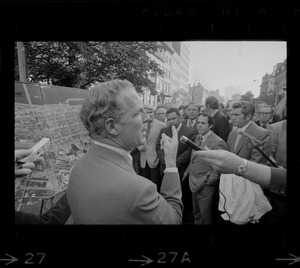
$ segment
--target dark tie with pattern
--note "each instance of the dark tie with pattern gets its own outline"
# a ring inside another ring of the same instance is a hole
[[[203,137],[201,134],[198,139],[198,140],[197,144],[201,147],[203,141]]]
[[[189,123],[189,127],[192,128],[193,128],[193,120],[190,120]]]

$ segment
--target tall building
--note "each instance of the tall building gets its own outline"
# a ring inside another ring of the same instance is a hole
[[[268,82],[268,80],[271,75],[270,76],[267,72],[262,78],[262,81],[260,87],[260,95],[267,94]]]
[[[260,86],[260,96],[263,95],[275,95],[275,100],[274,106],[278,103],[281,90],[286,87],[286,60],[282,61],[284,62],[278,63],[273,67],[273,71],[271,75],[267,73],[262,77],[262,82]]]
[[[188,91],[189,87],[188,88],[189,72],[189,55],[190,47],[188,42],[181,42],[180,52],[181,60],[181,77],[180,81],[181,83],[180,87],[186,91]]]
[[[173,54],[171,63],[172,63],[171,67],[172,71],[171,84],[172,93],[180,89],[181,83],[181,59],[180,52],[181,42],[172,42],[172,46],[174,49],[175,53]]]
[[[172,102],[172,98],[173,94],[180,90],[188,91],[189,63],[189,44],[185,42],[158,42],[163,46],[164,50],[163,51],[151,54],[149,52],[148,56],[158,64],[164,73],[161,77],[160,75],[149,77],[156,85],[157,95],[154,96],[150,94],[150,90],[145,88],[144,89],[144,94],[140,95],[143,100],[144,104],[149,104],[155,106],[169,102]],[[176,106],[180,104],[180,99],[176,101]]]
[[[272,95],[274,90],[274,76],[267,73],[262,77],[262,82],[260,86],[260,94],[263,95]]]
[[[286,60],[284,60],[284,62],[276,64],[273,69],[274,83],[275,99],[275,105],[278,103],[279,99],[279,95],[283,88],[286,87]]]

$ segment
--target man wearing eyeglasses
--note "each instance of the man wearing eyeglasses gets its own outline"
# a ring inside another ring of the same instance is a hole
[[[262,128],[267,128],[273,116],[273,108],[270,106],[268,105],[258,106],[258,118],[259,120],[255,123],[259,126],[264,127]]]

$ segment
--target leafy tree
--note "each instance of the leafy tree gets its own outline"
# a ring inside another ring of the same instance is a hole
[[[247,91],[245,94],[241,95],[241,100],[246,101],[253,102],[254,98],[254,93],[253,95],[252,91]]]
[[[163,72],[155,61],[151,60],[147,53],[151,53],[164,49],[156,42],[24,42],[29,82],[45,82],[49,84],[86,89],[92,84],[96,82],[101,82],[113,79],[126,79],[131,82],[139,93],[143,92],[142,87],[148,87],[153,95],[155,92],[155,84],[149,79],[149,75],[162,75]]]
[[[190,97],[189,93],[181,88],[177,88],[179,89],[175,90],[173,96],[172,94],[171,103],[172,103],[176,106],[182,105],[183,104],[187,104]]]
[[[276,96],[274,92],[270,93],[272,94],[267,94],[264,92],[258,97],[258,101],[263,101],[270,105],[274,105]]]

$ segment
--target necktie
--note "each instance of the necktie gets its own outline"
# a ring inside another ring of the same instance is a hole
[[[234,151],[235,151],[240,139],[242,135],[243,134],[237,134],[236,140],[235,143]]]
[[[199,145],[201,147],[203,141],[203,137],[201,134],[198,139],[197,145]]]
[[[189,123],[189,127],[193,128],[193,120],[190,120]]]
[[[151,123],[149,120],[147,124],[146,136],[146,140],[148,140],[150,134],[151,128]]]

